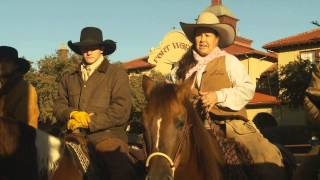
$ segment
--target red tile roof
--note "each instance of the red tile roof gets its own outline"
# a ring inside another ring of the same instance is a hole
[[[231,54],[236,55],[234,56],[241,54],[246,54],[247,52],[251,52],[253,49],[249,47],[243,46],[236,44],[231,44],[233,45],[229,46],[226,48],[224,50]]]
[[[236,44],[232,44],[232,45],[224,49],[226,51],[229,53],[234,55],[238,57],[241,56],[248,55],[256,55],[260,57],[267,57],[270,61],[275,62],[277,62],[277,55],[273,53],[269,53],[254,49],[254,48],[243,46]]]
[[[316,43],[320,43],[320,28],[318,28],[305,32],[301,33],[291,36],[284,38],[268,43],[263,46],[263,48],[276,51],[276,50],[290,46],[299,45]]]
[[[277,97],[265,94],[259,92],[255,92],[255,94],[253,98],[248,104],[249,105],[273,105],[280,104],[280,102],[277,98]]]
[[[156,66],[147,62],[148,57],[146,56],[144,57],[139,58],[126,62],[123,63],[123,67],[128,70],[147,69],[150,69]]]

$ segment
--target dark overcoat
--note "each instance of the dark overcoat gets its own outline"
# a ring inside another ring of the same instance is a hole
[[[67,121],[72,111],[84,111],[88,113],[93,113],[89,127],[88,140],[96,144],[106,138],[111,137],[119,138],[126,142],[127,138],[125,131],[125,126],[128,120],[130,113],[132,104],[128,76],[125,70],[118,65],[111,64],[105,59],[98,68],[93,73],[86,82],[83,81],[81,75],[80,67],[76,70],[63,76],[58,89],[58,96],[55,102],[54,113],[58,120]]]

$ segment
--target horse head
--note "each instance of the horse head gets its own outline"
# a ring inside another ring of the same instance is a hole
[[[145,127],[145,136],[148,154],[150,154],[147,160],[147,166],[151,166],[148,174],[147,179],[173,179],[175,168],[179,166],[181,150],[186,147],[186,136],[188,135],[190,127],[190,122],[188,122],[188,118],[191,107],[192,107],[188,99],[189,97],[192,80],[186,82],[179,85],[169,84],[165,84],[165,83],[157,85],[150,79],[144,75],[143,82],[143,89],[148,103],[143,113],[143,123]]]
[[[144,133],[147,149],[148,157],[146,163],[148,170],[147,180],[155,180],[190,179],[203,179],[205,172],[211,171],[215,171],[218,166],[212,162],[217,160],[216,155],[211,138],[204,127],[190,100],[192,96],[191,93],[191,88],[194,81],[194,76],[178,84],[172,84],[164,83],[156,85],[152,80],[145,76],[143,77],[143,88],[147,101],[148,101],[143,113],[143,122],[145,129]],[[203,166],[208,166],[208,168]]]

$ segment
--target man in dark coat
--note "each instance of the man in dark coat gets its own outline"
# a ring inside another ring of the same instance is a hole
[[[79,43],[68,42],[68,46],[76,53],[83,56],[83,59],[76,71],[66,74],[62,79],[59,86],[58,97],[55,103],[54,113],[57,119],[67,122],[67,126],[68,130],[73,131],[79,128],[87,130],[87,141],[93,145],[100,159],[102,159],[106,168],[102,172],[108,175],[108,179],[114,180],[131,179],[134,177],[134,172],[129,162],[128,155],[127,137],[125,131],[125,125],[128,120],[132,104],[128,78],[128,76],[124,69],[117,65],[110,64],[104,56],[112,54],[116,48],[115,42],[111,40],[107,40],[103,41],[101,30],[95,27],[87,27],[82,29]]]

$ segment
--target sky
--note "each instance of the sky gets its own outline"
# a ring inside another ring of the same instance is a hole
[[[70,40],[78,43],[82,27],[91,26],[99,27],[103,32],[104,39],[111,39],[117,42],[117,51],[108,57],[113,62],[119,61],[123,62],[148,55],[150,48],[158,46],[162,38],[170,31],[174,28],[180,29],[179,22],[194,23],[194,20],[202,10],[211,5],[211,0],[98,0],[29,0],[25,1],[21,0],[1,0],[0,13],[1,26],[0,29],[0,45],[8,45],[17,48],[19,52],[19,56],[23,56],[27,59],[36,62],[43,58],[54,54],[61,44],[65,43]],[[320,23],[320,0],[222,0],[224,6],[231,10],[232,12],[239,20],[237,27],[238,31],[238,35],[253,40],[252,46],[257,49],[262,50],[262,46],[267,43],[275,40],[316,28],[317,27],[310,22],[317,19]]]

